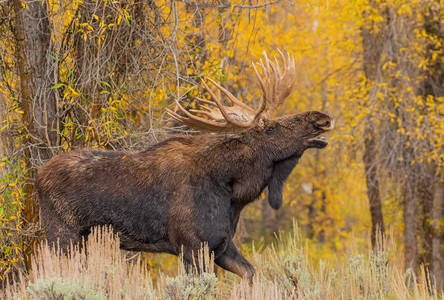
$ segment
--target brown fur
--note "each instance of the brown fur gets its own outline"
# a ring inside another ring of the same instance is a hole
[[[264,119],[255,127],[238,134],[222,135],[181,136],[169,139],[139,152],[127,152],[86,149],[71,151],[53,158],[38,171],[36,186],[40,199],[43,225],[49,242],[54,244],[59,239],[60,247],[65,248],[72,242],[77,242],[89,233],[91,227],[99,225],[111,225],[120,236],[122,249],[140,251],[163,252],[179,255],[183,249],[185,262],[190,264],[202,243],[207,241],[210,251],[214,252],[216,264],[241,276],[253,277],[254,270],[250,263],[244,259],[232,242],[241,210],[244,206],[258,198],[267,185],[271,193],[280,194],[270,198],[270,203],[276,210],[282,203],[282,185],[305,150],[309,148],[322,148],[328,145],[326,141],[313,138],[332,128],[333,121],[328,115],[318,112],[306,112],[271,120]]]

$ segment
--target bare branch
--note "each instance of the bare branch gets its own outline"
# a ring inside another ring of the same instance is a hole
[[[238,4],[232,5],[231,3],[219,5],[202,3],[189,1],[187,0],[175,0],[183,3],[199,7],[200,8],[232,8],[230,7],[238,8],[246,8],[251,9],[262,8],[279,2],[282,0],[278,0],[270,2],[265,3],[261,5],[242,5]]]

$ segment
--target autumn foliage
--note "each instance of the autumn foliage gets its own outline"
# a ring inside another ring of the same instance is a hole
[[[307,255],[316,261],[334,259],[350,250],[349,238],[353,236],[356,244],[366,248],[369,239],[376,248],[378,230],[390,236],[400,251],[388,259],[400,270],[424,276],[426,283],[440,290],[444,287],[443,243],[444,133],[444,9],[442,1],[431,0],[283,1],[268,2],[154,1],[31,1],[12,0],[0,2],[0,151],[2,155],[0,179],[0,277],[21,273],[32,266],[30,255],[42,236],[33,182],[36,170],[55,154],[82,147],[98,147],[112,149],[140,149],[178,133],[195,134],[166,115],[166,107],[174,111],[176,98],[187,108],[196,107],[194,97],[202,93],[200,81],[204,76],[215,79],[244,101],[256,107],[260,99],[260,89],[256,82],[251,62],[260,59],[264,50],[272,57],[280,48],[293,54],[298,72],[294,91],[280,109],[286,114],[308,110],[327,111],[335,120],[335,131],[329,135],[330,146],[322,152],[314,150],[306,154],[285,185],[283,209],[273,212],[264,200],[256,201],[242,216],[236,241],[248,253],[252,244],[264,246],[276,240],[274,232],[290,230],[295,218],[306,239]],[[150,264],[163,259],[166,265],[169,259],[156,256]]]

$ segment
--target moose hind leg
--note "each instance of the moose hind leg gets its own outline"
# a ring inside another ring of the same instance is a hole
[[[75,230],[63,221],[61,217],[50,207],[45,206],[41,206],[42,220],[45,236],[49,246],[65,251],[69,248],[70,244],[77,244],[81,242],[82,238],[80,233],[76,230]]]
[[[233,241],[230,241],[228,245],[226,250],[215,259],[216,264],[224,269],[234,273],[241,277],[246,278],[252,283],[252,280],[255,274],[254,267],[245,259],[234,245]]]

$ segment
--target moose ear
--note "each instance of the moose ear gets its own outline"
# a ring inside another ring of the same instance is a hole
[[[300,158],[300,156],[296,156],[288,159],[275,164],[272,173],[271,177],[268,184],[268,200],[271,207],[276,210],[282,206],[283,198],[283,186],[288,177]]]

